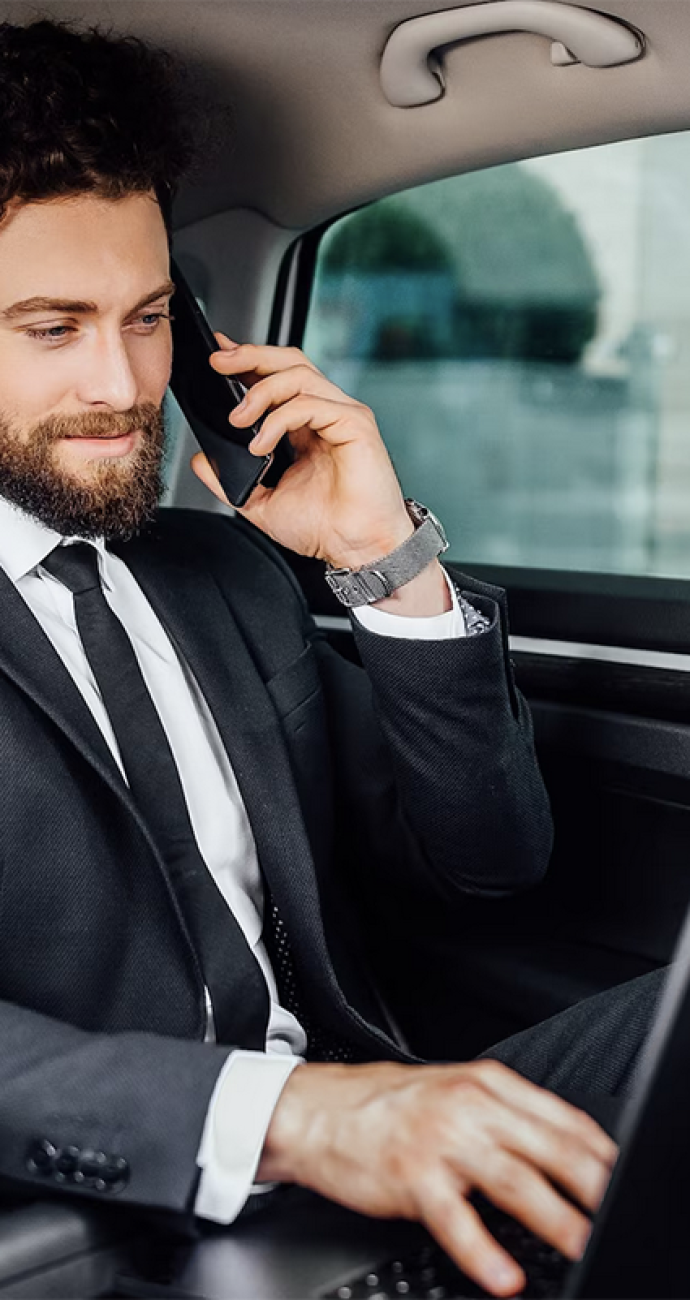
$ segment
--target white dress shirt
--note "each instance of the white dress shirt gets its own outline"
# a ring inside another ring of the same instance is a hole
[[[263,922],[263,888],[254,839],[238,786],[211,712],[188,665],[180,657],[127,565],[95,540],[104,597],[126,629],[175,758],[199,850],[241,928],[266,980],[271,1001],[265,1052],[232,1051],[220,1073],[211,1100],[198,1154],[201,1175],[195,1206],[198,1215],[228,1224],[235,1218],[250,1194],[270,1117],[289,1074],[303,1059],[307,1038],[295,1017],[279,1004],[274,976],[261,938]],[[90,710],[121,770],[122,765],[115,737],[77,631],[72,593],[42,568],[42,562],[64,538],[0,498],[0,562],[63,661]],[[368,630],[392,636],[441,639],[466,635],[463,617],[450,581],[454,609],[433,618],[405,618],[369,608],[358,610],[357,617]],[[214,1037],[210,1016],[208,1039]]]

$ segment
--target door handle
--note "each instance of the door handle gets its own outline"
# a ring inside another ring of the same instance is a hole
[[[444,47],[470,38],[505,32],[524,31],[543,35],[552,41],[551,59],[557,65],[579,62],[591,67],[615,66],[633,61],[642,55],[644,47],[641,35],[618,20],[603,14],[552,0],[490,0],[490,2],[424,15],[402,22],[389,36],[380,61],[380,78],[383,92],[391,104],[398,107],[417,106],[440,98],[445,90],[443,70],[438,53]]]

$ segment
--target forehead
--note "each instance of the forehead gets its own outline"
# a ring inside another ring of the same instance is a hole
[[[165,280],[168,274],[169,256],[167,235],[158,203],[149,194],[134,194],[115,201],[89,195],[10,206],[0,226],[0,311],[13,302],[39,296],[91,299],[106,308],[135,300]]]

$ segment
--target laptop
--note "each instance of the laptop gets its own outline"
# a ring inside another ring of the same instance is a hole
[[[581,1262],[572,1264],[500,1211],[481,1205],[490,1229],[521,1262],[530,1280],[523,1295],[575,1299],[690,1297],[690,914],[689,910],[654,1024],[641,1058],[635,1095],[623,1106],[616,1129],[620,1155]],[[179,1249],[145,1277],[120,1276],[116,1295],[178,1297],[184,1300],[389,1300],[450,1300],[487,1294],[458,1271],[418,1225],[367,1219],[299,1189],[284,1189],[263,1209],[241,1217],[231,1228],[211,1233],[199,1242]]]

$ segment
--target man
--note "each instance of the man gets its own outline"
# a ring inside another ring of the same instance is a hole
[[[522,1271],[490,1237],[466,1197],[478,1188],[576,1258],[616,1152],[593,1120],[495,1061],[422,1068],[402,1044],[380,993],[397,918],[462,908],[463,893],[502,894],[538,880],[549,856],[550,826],[526,711],[509,674],[498,594],[468,580],[458,594],[435,558],[420,567],[413,539],[424,515],[405,504],[372,416],[292,350],[236,345],[221,337],[215,368],[248,377],[252,391],[233,419],[240,426],[267,415],[254,449],[262,455],[288,436],[297,458],[274,491],[258,488],[239,521],[158,510],[163,400],[171,365],[169,248],[164,213],[188,152],[166,63],[141,45],[40,23],[0,29],[0,758],[4,806],[0,842],[0,1175],[31,1192],[56,1189],[230,1223],[258,1182],[296,1181],[368,1213],[423,1220],[464,1268],[497,1295],[520,1288]],[[341,661],[315,633],[297,589],[263,535],[349,571],[405,561],[407,581],[353,619],[365,672]],[[501,1047],[500,1054],[545,1081],[618,1090],[625,1085],[657,986],[646,983],[626,994],[621,1005],[639,1016],[626,1038],[600,1011],[602,1057],[619,1036],[614,1072],[600,1079],[569,1018]],[[203,456],[195,468],[213,491],[220,489]]]

